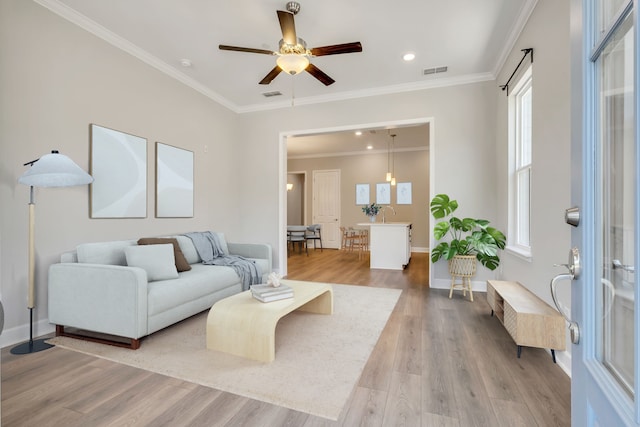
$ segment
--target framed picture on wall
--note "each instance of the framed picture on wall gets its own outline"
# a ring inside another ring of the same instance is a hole
[[[397,200],[397,205],[406,204],[412,204],[412,185],[409,181],[405,183],[398,183],[396,192]]]
[[[376,203],[383,205],[389,205],[391,202],[391,198],[390,194],[391,192],[391,188],[390,183],[377,183],[376,186]]]
[[[90,141],[91,171],[94,181],[90,186],[90,218],[146,218],[147,214],[147,139],[97,125],[90,124]]]
[[[369,204],[370,196],[370,188],[369,184],[356,184],[356,205],[367,205]]]
[[[156,142],[156,218],[189,218],[194,216],[194,152],[158,142]]]

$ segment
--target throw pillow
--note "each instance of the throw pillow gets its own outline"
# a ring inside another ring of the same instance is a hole
[[[178,278],[178,273],[175,264],[174,252],[172,244],[157,244],[153,245],[132,246],[125,248],[125,253],[127,265],[142,268],[147,272],[147,277],[150,282],[154,281],[172,279]]]
[[[192,269],[189,263],[186,259],[180,247],[176,238],[142,238],[138,240],[137,244],[140,245],[168,244],[169,243],[173,245],[175,264],[178,272],[188,271]]]

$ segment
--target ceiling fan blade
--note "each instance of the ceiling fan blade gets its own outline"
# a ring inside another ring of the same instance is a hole
[[[276,66],[258,83],[262,85],[267,85],[271,83],[273,79],[279,75],[282,70],[279,66]]]
[[[310,49],[313,56],[322,56],[339,54],[359,52],[362,52],[362,47],[360,42],[352,42],[354,43],[349,43],[319,47]]]
[[[325,73],[319,69],[319,68],[314,65],[310,63],[306,68],[305,70],[308,72],[325,85],[328,86],[334,83],[335,81]]]
[[[235,51],[251,53],[265,54],[269,55],[273,55],[276,53],[274,52],[269,50],[250,48],[240,47],[225,45],[219,45],[219,49],[222,50]]]
[[[296,34],[294,18],[294,14],[290,12],[278,10],[277,13],[283,37],[284,43],[291,45],[297,45],[298,41]]]

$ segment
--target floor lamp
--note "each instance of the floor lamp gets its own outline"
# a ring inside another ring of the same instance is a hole
[[[47,154],[38,159],[24,164],[32,166],[18,179],[19,183],[30,186],[29,217],[28,271],[28,302],[27,307],[30,313],[30,332],[29,341],[18,345],[11,349],[11,354],[28,354],[44,350],[53,346],[42,340],[33,340],[33,311],[35,307],[35,210],[34,187],[64,187],[84,185],[91,183],[94,179],[68,157],[59,153],[56,149],[51,154]]]

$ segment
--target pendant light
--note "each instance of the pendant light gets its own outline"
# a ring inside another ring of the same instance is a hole
[[[391,186],[395,186],[396,184],[395,169],[395,140],[396,134],[391,134],[392,140],[391,147],[393,151],[392,154],[392,167],[391,171],[392,171],[390,180]]]
[[[391,144],[389,140],[387,143],[388,147],[387,156],[387,165],[386,182],[390,182],[392,179],[392,175],[390,161],[390,149],[391,151],[390,144]]]

